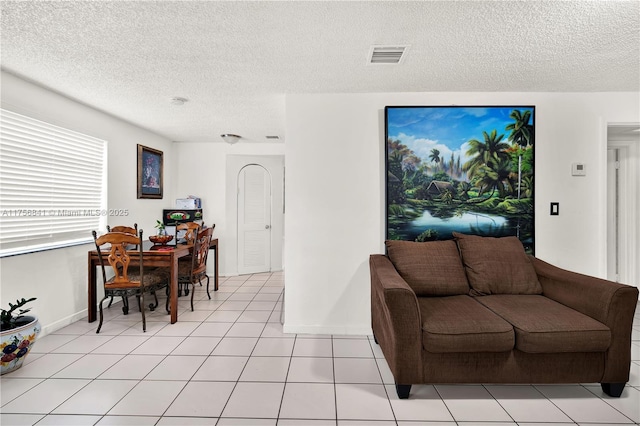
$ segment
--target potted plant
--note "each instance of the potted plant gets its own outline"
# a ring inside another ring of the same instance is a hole
[[[156,223],[155,228],[158,228],[157,235],[166,235],[165,225],[159,220],[157,220]]]
[[[1,368],[0,375],[11,372],[21,367],[27,355],[30,351],[34,344],[37,336],[41,332],[41,327],[36,317],[23,315],[30,311],[30,308],[22,309],[23,306],[37,298],[23,299],[17,300],[15,304],[9,302],[9,310],[0,310],[0,347],[1,353],[0,364]]]

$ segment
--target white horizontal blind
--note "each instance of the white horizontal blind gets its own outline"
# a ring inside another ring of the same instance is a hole
[[[6,110],[1,108],[0,125],[0,257],[72,245],[92,241],[91,230],[102,228],[106,219],[103,213],[106,206],[106,142],[101,140]]]

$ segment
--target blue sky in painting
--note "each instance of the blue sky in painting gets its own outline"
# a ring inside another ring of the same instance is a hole
[[[514,121],[508,116],[515,108],[524,111],[534,109],[530,107],[511,106],[507,107],[486,106],[484,107],[391,107],[387,109],[387,125],[388,137],[394,140],[399,140],[425,161],[429,162],[428,157],[433,147],[439,150],[443,158],[449,159],[452,152],[456,157],[460,156],[463,163],[468,160],[466,153],[468,146],[467,142],[472,139],[484,140],[482,131],[489,133],[494,129],[500,134],[505,134],[503,139],[506,143],[509,133],[504,128]]]

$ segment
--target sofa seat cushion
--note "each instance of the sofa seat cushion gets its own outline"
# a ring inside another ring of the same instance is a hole
[[[422,330],[423,347],[426,351],[434,353],[486,352],[505,352],[513,349],[515,340],[513,328],[509,323],[467,295],[458,295],[445,297],[420,297],[418,301],[423,325]]]
[[[390,240],[385,242],[389,258],[400,275],[414,291],[418,297],[422,296],[467,295],[470,290],[456,243],[452,240],[444,241],[422,242],[400,241]]]
[[[522,244],[518,238],[513,236],[500,238],[469,235],[453,232],[455,238],[458,245],[464,266],[471,288],[471,295],[508,294],[542,294],[542,288],[540,284],[534,267],[527,255]]]
[[[479,302],[513,325],[515,331],[516,349],[529,353],[601,352],[607,350],[610,344],[611,336],[610,329],[602,323],[568,307],[541,295],[493,295],[474,298]]]

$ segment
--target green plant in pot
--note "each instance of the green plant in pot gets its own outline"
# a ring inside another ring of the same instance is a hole
[[[0,343],[0,365],[1,369],[0,374],[4,375],[21,367],[24,361],[34,344],[37,337],[41,330],[37,317],[24,315],[30,311],[30,308],[24,309],[23,306],[37,299],[35,298],[17,300],[15,304],[9,302],[9,310],[0,310],[0,334],[1,338]]]
[[[160,220],[157,220],[156,223],[155,228],[158,228],[157,235],[166,235],[166,231],[165,226]]]

